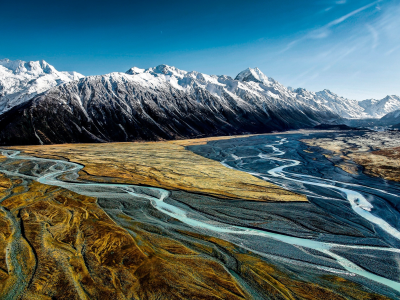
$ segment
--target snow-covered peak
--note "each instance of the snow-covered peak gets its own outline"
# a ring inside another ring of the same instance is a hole
[[[377,99],[376,99],[370,98],[372,99],[368,99],[359,101],[359,105],[362,107],[367,108],[375,104],[380,101]]]
[[[76,72],[59,72],[54,67],[43,60],[39,61],[31,61],[27,62],[19,60],[0,59],[0,114],[10,109],[15,106],[23,103],[34,97],[34,96],[47,90],[55,86],[78,79],[85,77],[83,75]]]
[[[271,78],[269,78],[257,68],[248,68],[238,74],[235,79],[236,80],[244,82],[248,82],[252,81],[254,82],[266,84],[276,82]]]
[[[145,71],[149,73],[168,75],[173,76],[184,76],[187,72],[176,68],[172,66],[168,66],[168,65],[163,64],[154,68],[150,68]]]
[[[154,67],[146,69],[142,69],[137,67],[134,67],[130,69],[126,72],[126,74],[133,75],[142,75],[147,76],[143,74],[150,74],[155,77],[159,76],[160,75],[171,76],[181,78],[187,74],[189,72],[181,70],[173,66],[169,66],[164,64]]]
[[[317,96],[326,100],[334,100],[343,102],[347,102],[350,101],[355,102],[355,100],[350,100],[340,96],[334,93],[327,89],[325,89],[321,91],[315,93]]]
[[[324,91],[316,92],[315,95],[317,101],[331,108],[333,111],[346,118],[365,118],[370,117],[365,111],[365,109],[359,106],[358,102],[355,100],[348,99],[340,96],[334,93],[327,89],[322,90]]]
[[[312,97],[313,95],[313,93],[303,88],[298,88],[293,91],[293,92],[301,96],[308,97]]]
[[[143,74],[141,73],[145,72],[145,69],[143,69],[136,67],[131,67],[133,68],[129,69],[126,73],[130,75]]]
[[[327,89],[325,89],[319,92],[317,92],[318,94],[327,96],[328,97],[338,97],[338,95],[334,93]]]
[[[56,69],[45,61],[44,60],[38,61],[31,61],[27,62],[19,60],[12,61],[8,59],[3,59],[1,60],[0,61],[0,65],[7,69],[15,74],[28,74],[35,75],[50,74],[55,73],[58,71]]]

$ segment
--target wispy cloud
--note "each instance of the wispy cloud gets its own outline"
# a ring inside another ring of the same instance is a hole
[[[281,51],[279,52],[282,53],[283,53],[294,47],[297,43],[298,43],[303,39],[297,39],[299,40],[295,40],[291,42]]]
[[[312,30],[302,37],[289,43],[281,52],[282,53],[287,51],[292,48],[297,44],[302,41],[309,39],[320,39],[327,38],[331,33],[331,29],[336,26],[344,22],[348,19],[378,4],[384,0],[378,0],[371,3],[361,7],[336,19],[317,29]],[[347,0],[341,0],[334,2],[337,4],[345,4]]]
[[[366,26],[371,35],[372,39],[372,43],[371,48],[374,49],[378,46],[379,34],[377,30],[372,26],[368,24]]]
[[[400,49],[400,45],[395,47],[394,47],[389,50],[385,53],[386,56],[390,55],[395,52],[399,50]]]
[[[352,48],[346,49],[337,55],[337,57],[330,61],[322,70],[323,71],[327,71],[330,69],[336,64],[341,61],[352,53],[357,50],[358,47],[357,46],[353,46]]]
[[[330,22],[324,26],[316,30],[311,31],[307,36],[310,38],[323,38],[329,35],[330,31],[331,28],[342,23],[353,16],[377,4],[383,0],[378,0],[355,10],[349,13],[344,15],[341,17],[334,20]]]
[[[347,0],[340,0],[338,1],[328,1],[330,2],[326,4],[330,6],[328,6],[320,12],[325,13],[329,11],[330,11],[337,6],[346,4],[347,2]]]

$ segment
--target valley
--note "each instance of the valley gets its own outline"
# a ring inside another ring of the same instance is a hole
[[[4,148],[0,166],[2,201],[2,273],[3,297],[27,299],[34,297],[65,299],[109,298],[118,299],[206,299],[254,299],[309,299],[310,294],[321,299],[396,299],[400,294],[396,262],[400,254],[397,232],[398,212],[395,206],[400,188],[394,183],[387,182],[385,191],[380,190],[381,180],[358,173],[350,174],[335,166],[320,147],[306,145],[299,140],[323,140],[334,134],[347,134],[328,131],[300,131],[275,134],[144,143],[77,144]],[[365,194],[365,200],[351,200],[351,193]],[[13,289],[17,281],[25,283]],[[12,254],[6,250],[14,246]]]
[[[396,300],[400,299],[400,39],[400,0],[256,1],[33,1],[1,2],[0,95],[0,300]]]

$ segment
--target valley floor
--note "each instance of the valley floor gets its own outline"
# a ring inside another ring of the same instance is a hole
[[[347,200],[331,189],[296,183],[300,176],[315,176],[328,185],[327,178],[377,187],[379,183],[356,172],[347,173],[330,163],[333,156],[342,156],[320,148],[319,140],[342,138],[344,133],[301,131],[264,135],[147,143],[75,144],[21,147],[9,147],[3,151],[0,166],[0,299],[276,299],[397,299],[400,295],[400,271],[395,262],[400,259],[400,241],[352,210]],[[297,177],[285,179],[268,172],[295,160],[301,161],[302,166],[289,168]],[[395,224],[399,220],[397,212],[381,210],[377,214]],[[398,194],[399,186],[389,185],[386,190]],[[354,188],[368,195],[370,191],[365,188]],[[307,139],[308,147],[299,139]]]

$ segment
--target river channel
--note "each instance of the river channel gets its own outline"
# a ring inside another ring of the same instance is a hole
[[[98,198],[98,203],[116,223],[123,224],[123,220],[117,216],[120,212],[146,223],[174,232],[181,230],[197,232],[226,240],[269,260],[281,263],[298,272],[306,271],[321,274],[333,274],[348,278],[392,297],[400,297],[400,244],[399,219],[400,188],[398,184],[360,174],[348,174],[333,165],[319,152],[304,151],[307,147],[298,140],[302,138],[300,134],[287,135],[279,134],[210,142],[206,145],[186,147],[195,153],[220,162],[226,167],[242,171],[290,190],[307,196],[309,203],[269,203],[221,199],[210,197],[190,197],[189,193],[172,192],[164,189],[123,184],[84,182],[79,179],[78,173],[84,166],[71,162],[25,156],[18,151],[5,149],[1,152],[8,159],[0,165],[1,173],[64,188],[83,195]],[[165,221],[170,217],[180,221],[173,223]]]

